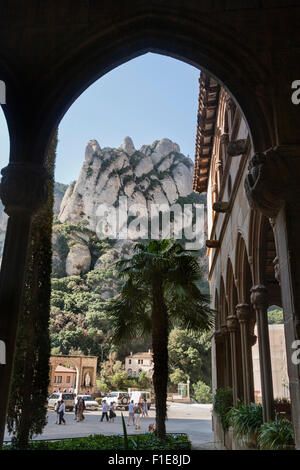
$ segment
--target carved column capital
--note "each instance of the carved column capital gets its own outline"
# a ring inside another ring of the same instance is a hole
[[[247,151],[248,146],[248,142],[247,139],[237,139],[239,140],[232,141],[228,143],[227,147],[227,151],[229,156],[233,157],[245,154]]]
[[[263,309],[267,309],[268,307],[268,292],[266,286],[262,285],[257,285],[250,288],[251,295],[251,302],[253,306],[256,310]]]
[[[0,185],[0,197],[5,207],[5,212],[10,215],[16,212],[20,212],[32,214],[36,212],[47,200],[48,192],[47,180],[51,179],[46,169],[41,165],[30,163],[17,162],[15,163],[11,163],[6,167],[1,170],[2,177]]]
[[[293,201],[297,193],[299,198],[299,186],[300,164],[299,159],[294,157],[299,152],[299,148],[284,146],[273,148],[261,153],[256,153],[249,162],[248,173],[245,179],[244,185],[249,204],[252,208],[258,210],[268,217],[275,218],[284,201],[289,200]]]
[[[237,330],[238,324],[237,317],[233,315],[229,315],[231,316],[227,317],[226,324],[229,332],[235,332]]]
[[[249,305],[245,303],[241,303],[236,306],[236,309],[237,317],[240,323],[247,323],[250,319],[250,309]]]

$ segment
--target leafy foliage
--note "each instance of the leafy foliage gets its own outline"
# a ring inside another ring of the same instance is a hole
[[[250,437],[252,434],[257,435],[260,427],[263,423],[263,413],[261,404],[250,403],[249,405],[241,404],[232,408],[228,413],[227,418],[229,425],[233,426],[233,433],[234,437],[239,438]]]
[[[205,382],[209,387],[211,383],[211,344],[208,332],[199,332],[189,331],[175,327],[174,329],[170,331],[168,348],[169,352],[169,360],[170,380],[171,384],[177,384],[181,382],[185,382],[189,376],[191,383],[195,383],[200,380]]]
[[[216,414],[220,417],[222,426],[224,431],[228,430],[229,425],[228,418],[228,413],[233,406],[233,395],[232,390],[229,386],[224,388],[218,388],[215,393],[213,401],[213,407]]]
[[[283,314],[283,309],[273,306],[268,309],[268,323],[271,324],[282,324],[284,323]]]
[[[258,444],[260,449],[265,450],[275,450],[284,449],[295,444],[292,423],[278,414],[276,414],[274,421],[265,423],[261,427],[258,436]]]
[[[32,442],[27,446],[28,450],[111,450],[124,450],[124,437],[116,435],[109,436],[101,435],[92,435],[84,438],[77,438],[55,441],[42,441]],[[142,435],[128,436],[128,450],[191,450],[191,444],[186,434],[168,434],[165,440],[161,440],[154,434],[146,434]],[[7,451],[17,449],[10,445],[4,447]]]
[[[198,383],[193,384],[194,394],[195,397],[198,403],[204,403],[208,404],[212,402],[212,394],[211,387],[207,385],[203,382],[201,381],[196,382]]]

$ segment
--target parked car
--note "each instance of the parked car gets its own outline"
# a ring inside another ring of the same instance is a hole
[[[73,411],[75,405],[74,396],[72,393],[66,393],[54,392],[48,399],[48,407],[50,408],[54,408],[55,412],[57,409],[58,401],[64,400],[65,407],[66,411]]]
[[[115,404],[116,409],[118,409],[122,408],[126,410],[128,409],[128,407],[130,399],[129,393],[116,391],[117,392],[111,392],[105,396],[102,400],[102,403],[105,399],[106,401],[109,405],[114,402]]]
[[[130,401],[133,400],[135,404],[136,403],[141,403],[141,405],[144,401],[145,399],[147,402],[147,407],[149,411],[151,407],[151,393],[147,391],[132,391],[130,394]]]
[[[79,398],[83,398],[85,405],[86,410],[98,410],[99,408],[99,404],[94,399],[91,395],[77,395],[75,399],[75,405],[79,399]]]

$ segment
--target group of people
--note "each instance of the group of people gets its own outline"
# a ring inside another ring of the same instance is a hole
[[[144,400],[143,404],[139,403],[135,405],[132,399],[128,406],[129,413],[127,425],[130,426],[131,420],[133,425],[137,430],[140,429],[140,425],[141,417],[146,418],[148,415],[148,407],[147,402],[148,401]],[[114,401],[110,406],[104,399],[102,405],[102,415],[100,421],[102,422],[106,416],[106,422],[111,422],[113,423],[116,416],[114,405]]]
[[[144,418],[148,416],[148,407],[146,399],[143,403],[134,404],[132,399],[128,406],[129,412],[127,425],[130,426],[131,420],[133,425],[137,430],[141,428],[140,427],[141,417]],[[114,420],[116,417],[114,402],[109,405],[104,399],[102,405],[102,415],[100,421],[102,422],[105,417],[107,422],[114,423]],[[86,409],[84,401],[81,396],[76,402],[75,407],[75,419],[78,423],[84,419],[84,410]],[[57,415],[56,424],[67,424],[64,418],[65,408],[64,399],[58,402],[57,409]]]
[[[86,409],[84,401],[82,397],[81,397],[76,401],[75,408],[75,416],[74,420],[78,422],[82,421],[84,418],[83,412]],[[62,400],[58,401],[56,411],[57,411],[56,424],[60,425],[63,423],[65,426],[66,422],[64,418],[65,406],[63,398]]]

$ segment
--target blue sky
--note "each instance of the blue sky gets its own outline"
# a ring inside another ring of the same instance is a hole
[[[181,152],[194,158],[195,139],[197,112],[199,70],[189,65],[175,59],[160,55],[148,53],[124,64],[105,75],[86,90],[71,107],[63,118],[59,127],[59,142],[57,152],[56,174],[55,180],[67,184],[73,180],[77,179],[84,157],[85,146],[90,139],[97,139],[101,147],[119,147],[125,136],[130,135],[137,149],[144,144],[150,144],[155,140],[166,137],[180,144]],[[9,141],[6,125],[2,110],[0,110],[0,167],[3,168],[8,163]]]

